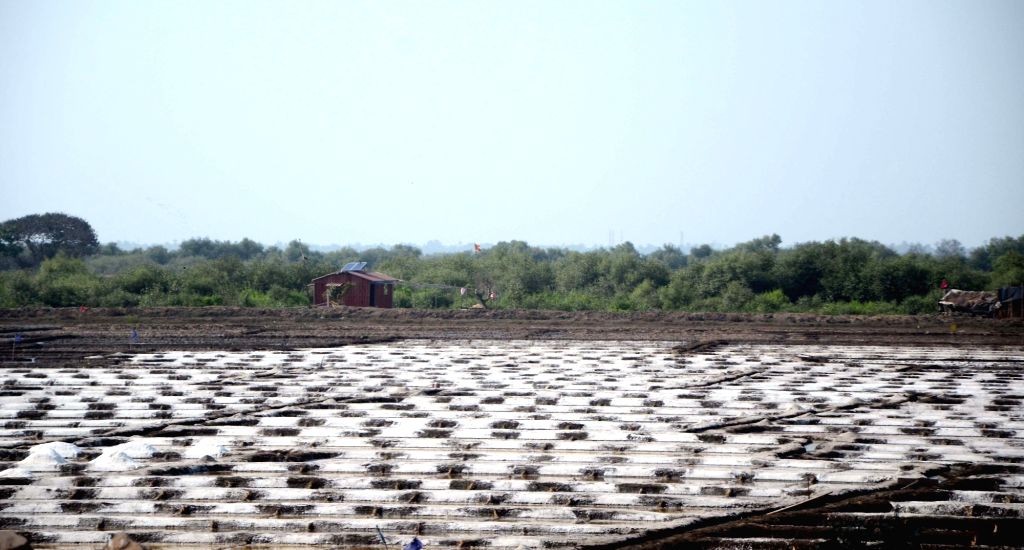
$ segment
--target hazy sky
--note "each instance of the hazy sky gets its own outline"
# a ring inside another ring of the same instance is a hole
[[[86,218],[104,241],[171,242],[196,237],[317,243],[484,242],[519,239],[535,244],[609,244],[609,234],[638,244],[692,242],[734,243],[775,232],[788,244],[850,236],[896,243],[957,238],[970,247],[996,236],[1024,234],[1024,1],[998,1],[563,1],[371,2],[73,1],[0,0],[0,220],[56,210]]]

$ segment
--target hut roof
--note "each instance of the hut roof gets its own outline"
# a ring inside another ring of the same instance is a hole
[[[399,280],[383,273],[376,272],[354,271],[349,271],[341,270],[336,272],[328,273],[312,280],[315,281],[338,274],[348,274],[372,282],[395,282]]]

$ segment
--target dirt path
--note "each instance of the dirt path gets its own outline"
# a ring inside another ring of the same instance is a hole
[[[271,310],[223,308],[90,309],[84,312],[68,309],[0,310],[0,338],[12,340],[15,333],[22,333],[22,346],[27,350],[69,355],[106,351],[177,349],[290,349],[339,346],[349,343],[408,338],[455,339],[655,340],[687,343],[718,340],[739,343],[916,345],[935,346],[1024,345],[1024,322],[936,316],[853,317],[791,314],[757,315],[733,314],[548,312],[528,311],[437,311],[340,308],[329,310],[305,308]],[[139,333],[138,345],[129,346],[132,327]]]

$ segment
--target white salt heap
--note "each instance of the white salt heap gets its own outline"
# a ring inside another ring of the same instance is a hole
[[[66,464],[68,459],[77,457],[80,451],[78,447],[72,444],[63,442],[52,442],[35,446],[30,449],[27,457],[20,461],[16,467],[0,472],[0,477],[28,477],[33,472],[52,472],[60,470],[61,465]]]
[[[81,451],[79,447],[73,444],[64,442],[57,441],[35,446],[30,450],[30,455],[37,452],[42,453],[48,453],[53,452],[66,459],[78,457]]]
[[[89,469],[97,471],[126,471],[140,468],[145,465],[134,459],[143,459],[150,458],[158,451],[155,447],[141,440],[136,440],[108,448],[99,456],[90,462]]]
[[[199,438],[191,446],[187,448],[183,454],[184,458],[201,459],[207,457],[217,459],[229,452],[229,447],[223,444],[224,440],[221,438]]]
[[[105,453],[90,461],[90,470],[99,471],[126,471],[140,468],[142,465],[122,452],[118,451],[111,453]]]

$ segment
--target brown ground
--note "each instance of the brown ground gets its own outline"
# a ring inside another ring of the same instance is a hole
[[[318,309],[310,308],[278,309],[205,308],[93,309],[0,309],[0,336],[7,340],[22,331],[24,349],[68,353],[127,351],[132,327],[136,327],[141,341],[134,349],[285,349],[334,346],[351,342],[400,338],[463,339],[518,339],[665,340],[685,343],[716,340],[738,343],[743,342],[953,346],[1024,345],[1024,321],[940,316],[827,316],[803,314],[751,315],[747,314],[633,313],[462,310],[453,311],[353,308]]]

